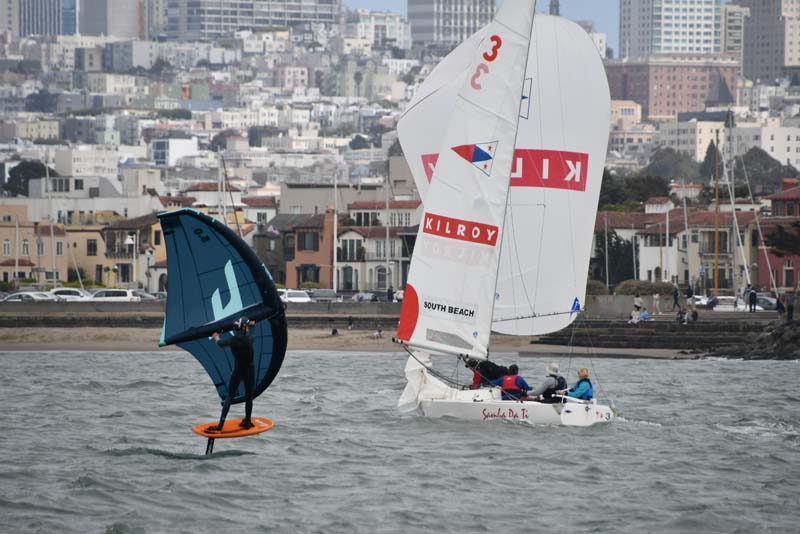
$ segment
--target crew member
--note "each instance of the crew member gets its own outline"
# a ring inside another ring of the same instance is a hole
[[[543,402],[549,403],[560,402],[560,399],[552,397],[557,394],[559,390],[567,389],[568,385],[565,378],[559,374],[559,367],[557,363],[551,363],[546,366],[546,377],[539,386],[530,393],[530,397],[541,397]]]
[[[235,329],[231,336],[221,338],[219,332],[214,332],[212,336],[220,348],[230,347],[234,357],[234,367],[228,385],[228,394],[224,402],[218,425],[208,427],[205,431],[212,432],[222,430],[227,415],[232,401],[236,394],[240,384],[244,383],[245,393],[245,417],[238,426],[247,429],[254,427],[251,419],[254,383],[254,353],[251,327],[256,323],[245,317],[240,317],[234,325]]]
[[[509,370],[506,366],[501,366],[489,360],[479,361],[471,358],[466,360],[465,366],[473,371],[473,380],[470,389],[477,389],[491,385],[491,381],[509,374]]]
[[[491,385],[501,386],[502,390],[502,400],[520,400],[527,397],[528,392],[532,389],[527,383],[519,374],[518,366],[515,363],[508,367],[508,374],[491,381]]]
[[[568,390],[563,390],[559,392],[562,395],[583,400],[591,400],[593,397],[593,386],[589,378],[589,372],[587,368],[582,368],[578,370],[578,376],[579,380]]]

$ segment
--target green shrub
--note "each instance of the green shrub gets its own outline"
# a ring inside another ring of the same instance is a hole
[[[320,288],[320,284],[316,282],[308,281],[307,281],[300,284],[300,289],[318,289]]]
[[[8,282],[0,281],[0,291],[7,292],[9,291],[11,287],[11,283]]]
[[[34,278],[22,278],[17,281],[22,284],[32,284],[37,283],[37,280]]]
[[[277,289],[285,289],[285,285],[284,284],[276,283],[275,285]]]
[[[656,293],[665,296],[672,296],[675,286],[669,282],[654,282],[635,280],[626,280],[617,285],[615,289],[615,294],[620,295],[633,295],[638,294],[643,296],[652,295]]]
[[[586,287],[586,295],[608,295],[608,290],[604,283],[596,280],[588,280]]]

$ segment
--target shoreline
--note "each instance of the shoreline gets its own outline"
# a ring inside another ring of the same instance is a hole
[[[157,347],[162,329],[146,328],[52,328],[0,328],[1,352],[103,351],[108,352],[141,352],[182,350],[177,346]],[[522,357],[540,357],[572,355],[576,357],[662,359],[697,359],[700,355],[670,349],[591,348],[587,347],[531,344],[531,337],[518,337],[502,335],[492,335],[492,353],[515,353]],[[306,351],[310,350],[388,353],[402,353],[402,348],[392,342],[391,333],[384,333],[381,338],[375,339],[369,330],[341,330],[338,336],[330,336],[330,329],[308,329],[290,328],[289,335],[288,351]]]

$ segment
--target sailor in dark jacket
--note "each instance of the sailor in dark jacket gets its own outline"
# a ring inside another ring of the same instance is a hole
[[[489,360],[479,361],[475,359],[468,359],[466,362],[466,367],[473,370],[473,381],[470,387],[472,389],[476,389],[489,386],[493,380],[509,374],[508,368],[497,364]]]
[[[254,352],[251,326],[255,325],[255,321],[251,321],[246,317],[242,317],[235,322],[235,330],[231,336],[221,338],[218,332],[213,333],[212,336],[220,348],[230,347],[234,357],[234,367],[228,385],[228,394],[224,402],[219,423],[206,429],[210,432],[222,430],[226,418],[232,401],[239,387],[240,383],[244,383],[245,393],[245,417],[238,426],[248,429],[253,427],[251,419],[254,383]]]

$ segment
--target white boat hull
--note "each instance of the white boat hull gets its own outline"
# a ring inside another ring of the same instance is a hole
[[[399,410],[407,412],[415,412],[420,415],[433,418],[446,417],[478,421],[491,421],[500,420],[537,425],[589,426],[596,424],[612,422],[614,414],[609,406],[598,404],[596,400],[586,401],[564,397],[562,403],[552,404],[533,401],[518,401],[502,400],[501,388],[496,387],[467,390],[450,387],[429,372],[427,368],[411,357],[406,367],[407,385],[398,404]]]

